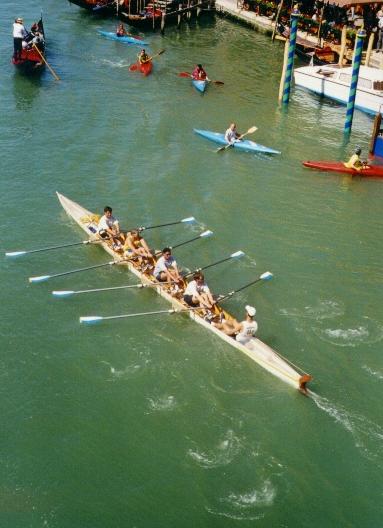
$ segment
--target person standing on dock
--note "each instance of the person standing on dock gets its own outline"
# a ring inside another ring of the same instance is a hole
[[[207,75],[202,65],[201,64],[197,64],[199,65],[196,65],[192,73],[192,78],[195,80],[203,80],[207,79]]]
[[[246,305],[245,308],[246,316],[245,321],[239,322],[234,319],[230,321],[225,321],[218,323],[212,323],[212,325],[218,329],[223,331],[227,335],[234,337],[239,343],[245,344],[253,338],[257,332],[258,326],[257,322],[253,319],[256,313],[256,309],[252,306]]]
[[[21,60],[22,50],[22,45],[23,41],[27,35],[27,32],[23,24],[23,19],[19,17],[15,19],[13,26],[13,30],[14,50],[14,60],[17,61]]]
[[[225,135],[225,140],[230,144],[237,142],[241,135],[237,130],[236,125],[235,123],[231,123],[228,129],[226,130]]]

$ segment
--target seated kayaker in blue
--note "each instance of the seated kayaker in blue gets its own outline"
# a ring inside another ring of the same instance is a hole
[[[197,64],[199,65],[196,65],[192,73],[192,78],[195,80],[203,80],[207,79],[207,75],[204,69],[201,64]]]
[[[126,35],[127,34],[123,24],[121,23],[120,23],[117,28],[116,31],[116,36],[118,37],[122,37]]]
[[[360,157],[362,151],[360,147],[356,146],[354,153],[347,162],[343,163],[346,168],[350,168],[359,171],[363,170],[364,168],[368,168],[368,167],[367,163],[361,160]]]
[[[237,141],[238,141],[241,136],[241,134],[237,131],[235,123],[231,123],[228,129],[226,130],[225,135],[225,139],[227,143],[231,144]]]
[[[146,49],[142,49],[138,56],[138,60],[140,64],[142,64],[147,63],[150,59],[150,58],[147,54],[145,50]]]

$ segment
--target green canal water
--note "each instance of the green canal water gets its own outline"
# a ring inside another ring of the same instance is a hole
[[[66,2],[42,1],[48,44],[48,59],[62,79],[56,83],[47,70],[39,80],[26,79],[14,72],[9,60],[12,50],[11,27],[14,17],[23,15],[28,26],[39,16],[40,3],[3,0],[0,10],[1,42],[1,252],[81,241],[85,236],[61,209],[54,192],[58,191],[96,212],[110,204],[124,226],[149,225],[195,215],[198,224],[147,231],[147,239],[154,248],[183,241],[208,228],[215,236],[178,249],[177,262],[190,269],[213,262],[241,248],[247,254],[242,260],[212,268],[207,274],[209,286],[217,293],[231,291],[269,269],[275,280],[243,291],[225,305],[240,319],[245,303],[256,305],[260,338],[313,375],[313,398],[306,398],[184,316],[163,316],[115,321],[92,327],[79,326],[79,315],[109,315],[165,309],[168,305],[152,292],[135,290],[53,299],[53,289],[80,289],[136,283],[124,269],[104,268],[31,285],[27,277],[60,272],[106,262],[108,258],[98,247],[76,247],[10,260],[2,257],[0,389],[1,398],[0,525],[5,528],[49,528],[308,527],[382,527],[383,435],[381,400],[383,383],[382,234],[383,181],[352,179],[302,169],[303,159],[345,159],[357,143],[367,152],[372,119],[357,111],[349,144],[342,137],[345,108],[295,89],[287,112],[276,105],[283,51],[280,44],[224,18],[212,18],[148,37],[150,52],[166,49],[149,78],[127,71],[139,48],[102,39],[96,29],[113,29],[112,21],[96,19]],[[230,151],[215,155],[215,145],[193,134],[193,127],[221,131],[234,119],[242,131],[256,124],[255,141],[282,151],[281,156],[270,157]],[[224,81],[224,86],[211,86],[203,97],[176,73],[190,70],[195,62],[203,62],[211,78]]]

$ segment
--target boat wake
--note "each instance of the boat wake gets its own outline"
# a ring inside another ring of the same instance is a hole
[[[284,309],[280,309],[280,314],[283,315],[298,318],[307,318],[317,320],[321,320],[343,315],[345,312],[344,305],[345,304],[330,300],[321,300],[317,305],[313,306],[308,305],[302,310],[296,309],[290,310]]]
[[[129,379],[137,375],[145,367],[149,360],[146,360],[144,365],[137,364],[127,365],[124,369],[120,370],[114,367],[109,363],[105,361],[100,362],[110,367],[110,372],[111,376],[110,381],[115,381],[123,379]]]
[[[314,326],[312,329],[315,335],[324,341],[328,342],[336,346],[347,347],[355,347],[363,343],[363,345],[376,343],[383,339],[383,326],[368,317],[363,317],[363,322],[358,324],[351,325],[347,328],[336,328],[332,329],[328,328],[322,329]]]
[[[361,367],[371,375],[379,380],[383,380],[383,372],[379,371],[375,371],[366,365],[364,365]]]
[[[375,462],[382,460],[383,452],[383,427],[373,422],[364,416],[359,414],[350,412],[338,405],[337,406],[324,397],[310,391],[310,395],[318,408],[326,412],[334,421],[340,425],[354,437],[355,445],[366,458]]]
[[[122,59],[118,61],[114,61],[106,59],[98,59],[96,62],[105,66],[108,66],[112,68],[129,68],[129,67],[131,63],[126,61],[127,60]]]
[[[228,430],[215,448],[209,451],[201,451],[196,448],[194,449],[189,449],[188,454],[200,467],[207,468],[214,468],[227,465],[231,463],[241,450],[241,443],[239,439],[232,430]]]
[[[232,492],[218,500],[219,505],[206,507],[206,510],[211,514],[237,520],[258,520],[264,517],[266,514],[258,509],[272,506],[277,493],[275,488],[270,480],[266,479],[259,489],[253,489],[245,492],[239,493]]]

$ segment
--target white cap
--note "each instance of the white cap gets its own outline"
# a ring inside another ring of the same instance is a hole
[[[249,306],[251,305],[247,305],[246,304],[245,309],[249,316],[254,317],[256,313],[256,311],[255,307]]]

